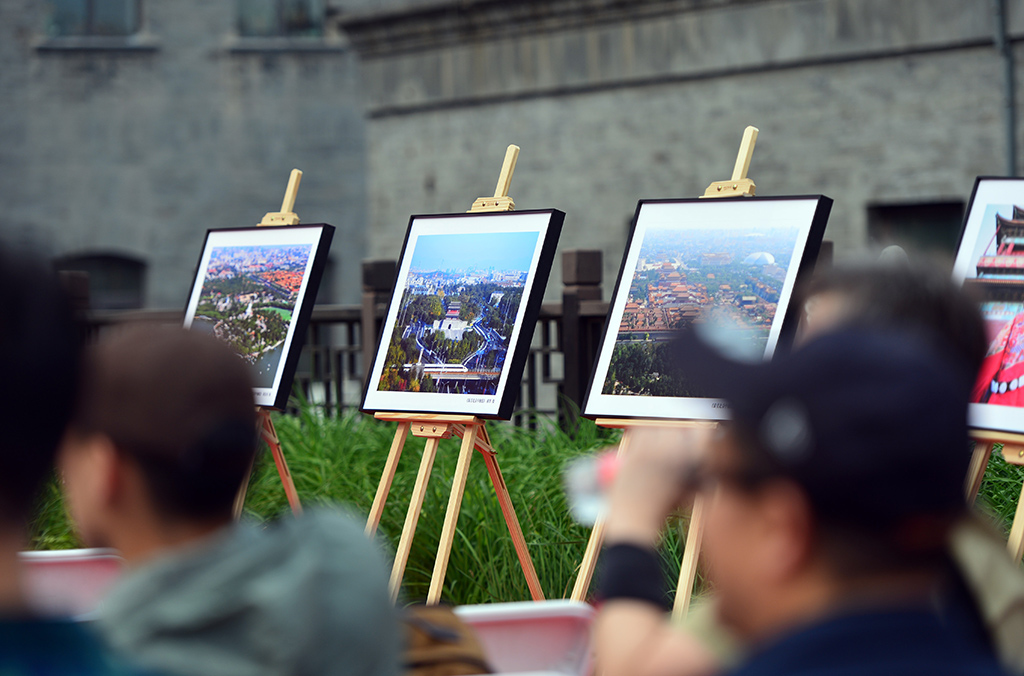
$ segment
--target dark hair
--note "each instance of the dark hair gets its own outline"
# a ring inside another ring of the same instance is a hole
[[[902,263],[840,266],[826,271],[812,278],[809,284],[798,290],[795,300],[802,306],[811,297],[825,293],[837,293],[850,303],[842,323],[904,330],[916,333],[948,353],[953,353],[973,374],[978,370],[986,354],[988,343],[977,300],[970,292],[955,285],[948,270],[938,264]]]
[[[3,417],[2,466],[0,473],[0,518],[6,521],[22,520],[28,517],[36,492],[52,468],[55,455],[72,413],[77,385],[82,337],[81,329],[74,321],[69,301],[55,273],[40,261],[25,253],[0,248],[0,372],[4,373],[0,393],[0,413]]]
[[[235,496],[251,466],[256,450],[256,416],[250,367],[226,345],[212,337],[179,328],[139,326],[105,338],[87,353],[85,384],[75,427],[79,432],[104,434],[119,451],[139,466],[152,501],[163,517],[192,520],[229,519]]]

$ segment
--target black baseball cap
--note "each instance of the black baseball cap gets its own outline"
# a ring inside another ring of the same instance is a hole
[[[838,522],[871,527],[893,526],[907,517],[956,514],[964,510],[963,483],[969,461],[967,411],[973,375],[968,367],[918,334],[878,329],[850,327],[822,335],[801,347],[768,362],[742,363],[722,356],[691,331],[681,332],[672,349],[680,369],[730,406],[730,426],[740,438],[766,458],[778,474],[788,476],[804,489],[818,515]]]

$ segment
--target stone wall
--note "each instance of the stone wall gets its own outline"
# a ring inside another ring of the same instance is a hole
[[[234,35],[234,3],[197,0],[145,3],[143,34],[122,41],[44,40],[40,2],[0,0],[0,94],[5,102],[0,121],[0,201],[6,206],[0,236],[26,243],[48,256],[107,251],[139,258],[147,262],[147,305],[158,307],[183,307],[206,228],[256,224],[265,212],[279,209],[291,167],[305,171],[295,209],[304,222],[329,222],[338,227],[332,254],[334,273],[321,299],[357,303],[360,290],[359,262],[365,255],[366,188],[364,116],[358,89],[358,62],[340,39],[308,42],[241,40]]]
[[[614,280],[637,198],[698,196],[711,181],[729,177],[743,127],[751,123],[762,130],[750,171],[761,195],[824,193],[836,200],[826,237],[835,241],[838,258],[850,256],[866,247],[868,205],[967,199],[976,175],[1006,173],[1003,61],[994,47],[992,3],[975,0],[641,0],[630,4],[607,0],[512,3],[486,2],[448,3],[343,19],[343,26],[361,55],[368,112],[370,256],[396,256],[409,213],[465,211],[476,196],[490,193],[507,143],[523,146],[511,191],[518,208],[558,207],[567,213],[561,248],[600,247],[605,253],[605,280]],[[1024,1],[1009,1],[1011,35],[1024,35]],[[549,296],[559,291],[557,276],[549,284]]]
[[[492,192],[506,144],[523,146],[511,192],[519,208],[556,207],[568,212],[561,248],[596,247],[605,252],[605,296],[617,271],[636,201],[641,198],[697,196],[709,182],[728,177],[744,125],[762,129],[750,171],[762,195],[824,193],[837,200],[827,234],[841,259],[867,247],[867,208],[876,205],[967,199],[976,174],[1005,174],[1004,63],[994,46],[993,2],[983,0],[333,0],[330,36],[312,41],[241,39],[235,35],[234,2],[144,0],[143,33],[118,44],[44,40],[40,2],[0,0],[0,199],[6,208],[0,234],[50,255],[113,252],[147,262],[147,305],[168,308],[183,304],[205,228],[250,224],[277,207],[291,167],[306,171],[296,207],[304,222],[329,221],[340,228],[333,247],[335,273],[322,300],[356,302],[361,258],[396,258],[410,214],[465,211],[476,197]],[[1024,36],[1024,0],[1007,0],[1011,38]],[[548,297],[560,290],[557,266]]]

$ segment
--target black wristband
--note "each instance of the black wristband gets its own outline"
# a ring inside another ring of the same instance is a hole
[[[668,600],[664,591],[664,581],[657,553],[652,549],[631,544],[614,544],[604,549],[601,557],[597,596],[600,601],[606,601],[614,599],[631,599],[649,602],[664,610],[668,610]]]

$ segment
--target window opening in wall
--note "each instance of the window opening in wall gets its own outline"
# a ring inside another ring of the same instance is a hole
[[[325,8],[323,0],[238,0],[238,26],[239,34],[244,37],[321,37],[324,33]]]
[[[47,32],[51,37],[70,36],[127,36],[138,32],[140,28],[141,4],[140,0],[47,0]]]
[[[909,250],[944,255],[952,259],[958,246],[965,206],[961,200],[878,205],[868,205],[868,234],[871,245],[878,248],[897,245]]]
[[[144,287],[146,264],[141,259],[115,254],[93,254],[71,254],[57,259],[53,263],[58,271],[78,271],[88,274],[89,304],[90,309],[107,310],[134,309],[142,307],[144,299]]]

